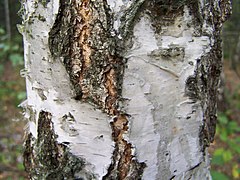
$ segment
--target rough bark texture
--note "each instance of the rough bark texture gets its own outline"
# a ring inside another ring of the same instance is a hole
[[[105,1],[92,2],[88,0],[84,1],[62,1],[61,4],[58,16],[50,33],[49,46],[53,55],[63,57],[63,60],[69,74],[76,93],[76,99],[88,102],[96,105],[103,110],[112,115],[116,115],[117,102],[116,102],[120,94],[123,70],[123,59],[117,55],[116,50],[115,39],[111,35],[112,25],[110,13],[110,10]]]
[[[33,138],[31,133],[29,133],[26,139],[24,155],[24,163],[26,170],[29,174],[32,179],[50,179],[48,180],[57,179],[76,179],[80,176],[85,179],[95,179],[94,175],[84,170],[84,160],[73,155],[69,151],[66,145],[57,143],[57,137],[54,131],[53,126],[51,119],[51,114],[47,112],[42,111],[39,113],[38,124],[38,135],[37,139]]]
[[[26,169],[32,179],[166,179],[210,179],[207,148],[214,137],[216,121],[216,103],[218,83],[221,70],[221,27],[231,10],[230,0],[214,0],[206,2],[202,0],[156,0],[150,1],[140,0],[130,1],[98,0],[61,0],[47,1],[27,0],[22,2],[23,6],[23,23],[19,28],[24,37],[25,59],[25,68],[22,72],[26,78],[28,99],[22,105],[25,110],[25,116],[29,121],[29,131],[26,139],[24,156]]]

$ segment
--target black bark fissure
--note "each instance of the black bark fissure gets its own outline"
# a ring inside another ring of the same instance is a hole
[[[123,137],[123,136],[126,132],[128,129],[128,120],[126,116],[122,114],[117,117],[113,119],[115,120],[111,123],[112,131],[112,135],[113,139],[115,142],[115,148],[113,154],[113,160],[111,164],[108,169],[108,173],[103,177],[103,180],[108,180],[117,179],[121,180],[130,179],[137,179],[135,180],[141,179],[143,172],[143,171],[146,166],[147,165],[143,162],[140,163],[132,153],[132,144],[128,142]]]
[[[74,87],[76,94],[76,99],[91,103],[95,105],[109,114],[115,114],[114,110],[118,108],[117,100],[121,93],[121,88],[123,72],[123,58],[116,53],[116,39],[111,35],[112,25],[110,11],[107,5],[106,1],[102,0],[98,2],[93,2],[89,0],[83,0],[82,2],[74,1],[61,1],[60,9],[55,23],[50,33],[49,46],[52,53],[55,57],[62,57],[65,66],[70,76],[70,79]]]
[[[51,119],[51,115],[49,112],[41,111],[38,118],[38,136],[36,140],[31,133],[27,135],[25,143],[24,158],[24,164],[25,168],[29,175],[30,179],[43,179],[50,180],[54,179],[59,180],[66,179],[94,179],[95,177],[94,175],[84,171],[85,161],[75,156],[70,153],[68,148],[63,144],[57,143],[57,136],[54,132],[54,128]]]

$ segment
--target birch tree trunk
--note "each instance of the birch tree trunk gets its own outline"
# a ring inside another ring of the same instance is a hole
[[[230,13],[231,9],[231,4],[229,0],[119,0],[54,0],[50,1],[42,0],[23,0],[22,5],[23,24],[18,27],[23,34],[25,54],[25,69],[20,72],[26,77],[27,99],[22,105],[25,110],[25,116],[29,121],[25,144],[24,163],[27,171],[32,179],[103,179],[107,180],[140,179],[148,180],[187,179],[211,179],[209,171],[209,160],[207,148],[214,138],[216,119],[216,110],[217,92],[222,63],[221,40],[220,36],[222,24]]]

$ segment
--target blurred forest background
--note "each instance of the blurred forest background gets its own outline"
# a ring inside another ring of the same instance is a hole
[[[22,155],[23,148],[22,147],[24,136],[24,131],[26,124],[25,120],[21,116],[21,109],[17,106],[26,98],[24,78],[21,75],[21,70],[24,69],[22,37],[17,30],[17,24],[21,24],[21,19],[17,13],[21,6],[19,0],[1,0],[0,3],[0,179],[15,180],[19,180],[28,179],[24,169]],[[233,14],[227,23],[225,23],[223,33],[224,60],[224,64],[219,99],[219,103],[218,121],[215,140],[210,149],[211,158],[212,165],[211,172],[214,180],[223,180],[240,179],[240,92],[240,0],[233,0]]]

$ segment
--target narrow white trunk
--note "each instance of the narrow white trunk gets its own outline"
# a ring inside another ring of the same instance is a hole
[[[221,26],[230,11],[230,2],[226,0],[216,0],[212,2],[206,2],[202,0],[169,2],[165,1],[98,0],[47,1],[27,0],[23,2],[23,25],[18,27],[23,32],[25,55],[25,68],[21,73],[26,77],[27,99],[22,105],[25,110],[25,117],[30,120],[24,155],[26,168],[33,179],[61,179],[65,178],[100,179],[139,179],[150,180],[157,179],[161,180],[170,179],[211,179],[209,171],[209,160],[207,147],[213,139],[216,120],[216,106],[217,88],[221,66],[221,45],[220,36]]]

